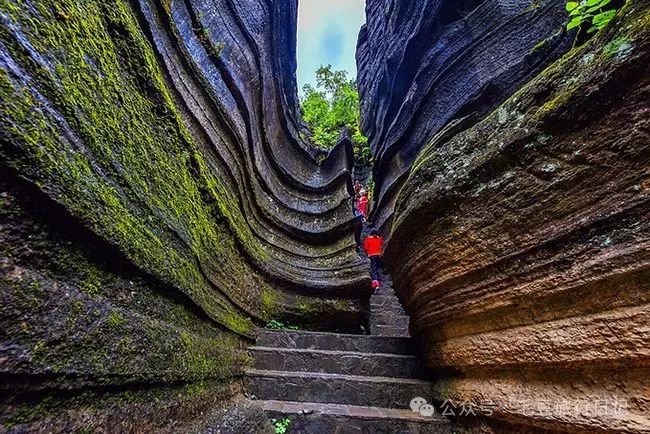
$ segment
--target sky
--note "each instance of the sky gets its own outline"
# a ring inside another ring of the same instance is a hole
[[[365,20],[365,0],[299,0],[297,47],[298,69],[297,73],[298,87],[300,94],[305,83],[315,84],[315,71],[321,65],[331,64],[335,70],[347,70],[350,78],[356,77],[356,63],[355,59],[356,45],[359,31]]]

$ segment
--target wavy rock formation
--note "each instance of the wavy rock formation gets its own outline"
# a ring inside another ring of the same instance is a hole
[[[570,52],[513,95],[480,123],[459,133],[434,137],[419,153],[398,196],[390,241],[385,256],[404,305],[411,314],[411,332],[418,338],[427,363],[437,372],[439,398],[488,407],[495,432],[540,432],[545,429],[566,432],[648,432],[648,399],[650,387],[650,180],[649,176],[650,148],[649,124],[650,79],[647,68],[650,59],[650,10],[646,2],[629,2],[610,26],[585,45]]]
[[[386,226],[392,215],[396,196],[421,148],[435,135],[459,130],[455,123],[463,120],[465,126],[488,113],[569,47],[571,42],[563,30],[566,19],[563,0],[532,1],[506,0],[428,0],[413,2],[394,0],[367,0],[367,23],[360,33],[357,57],[362,113],[362,127],[369,140],[376,163],[374,169],[377,204],[373,219],[378,226]]]
[[[168,419],[181,423],[213,405],[215,397],[237,394],[237,386],[227,386],[249,363],[242,349],[253,335],[253,327],[275,318],[315,326],[359,327],[369,287],[366,265],[356,255],[351,223],[351,145],[345,139],[328,155],[321,155],[300,139],[295,82],[296,1],[168,0],[1,0],[0,5],[0,185],[0,245],[1,328],[2,424],[17,429],[65,431],[88,429],[175,431]]]
[[[258,326],[275,319],[315,328],[359,331],[370,289],[367,267],[354,250],[351,192],[352,146],[345,138],[327,155],[304,143],[295,82],[296,0],[0,0],[0,430],[12,432],[196,432],[217,415],[249,422],[248,433],[268,423],[261,412],[244,404],[222,408],[230,398],[241,397],[241,374],[252,363],[246,350]],[[436,375],[438,398],[489,408],[489,417],[459,418],[458,422],[477,431],[643,432],[648,430],[650,253],[648,82],[650,6],[631,0],[607,30],[562,57],[574,40],[564,32],[565,1],[465,0],[367,1],[368,25],[361,33],[358,56],[364,125],[377,160],[374,171],[379,203],[373,218],[389,235],[385,257],[425,359]]]

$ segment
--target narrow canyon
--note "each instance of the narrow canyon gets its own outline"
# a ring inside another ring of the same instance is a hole
[[[0,0],[0,432],[251,432],[267,423],[264,413],[249,402],[246,374],[255,364],[248,349],[272,320],[298,325],[310,333],[364,335],[373,293],[367,260],[358,254],[355,233],[352,142],[345,132],[331,152],[313,147],[300,113],[296,80],[297,0]],[[477,415],[450,417],[454,432],[529,433],[557,432],[650,433],[650,3],[639,0],[622,1],[612,22],[593,36],[567,29],[566,0],[366,0],[366,23],[359,35],[357,58],[362,126],[372,150],[375,201],[369,218],[386,239],[383,263],[409,320],[414,353],[428,369],[432,402],[467,403],[490,410]]]

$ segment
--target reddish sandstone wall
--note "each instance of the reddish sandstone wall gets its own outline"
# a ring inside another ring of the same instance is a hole
[[[650,351],[650,180],[648,170],[650,159],[649,115],[650,10],[640,2],[630,2],[609,28],[559,60],[516,93],[481,122],[466,131],[430,141],[419,154],[399,195],[386,256],[401,298],[412,317],[412,331],[419,341],[428,365],[437,372],[439,399],[494,404],[493,420],[522,427],[577,432],[647,432],[650,428],[648,415]]]

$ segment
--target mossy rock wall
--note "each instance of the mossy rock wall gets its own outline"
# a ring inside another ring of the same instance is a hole
[[[2,421],[8,425],[48,420],[53,428],[83,401],[98,411],[100,400],[132,390],[137,400],[156,395],[168,411],[134,410],[133,414],[152,413],[152,427],[178,406],[185,416],[200,408],[205,395],[240,375],[248,360],[242,350],[254,336],[254,328],[272,319],[286,319],[308,326],[335,324],[352,329],[359,324],[368,287],[366,267],[354,251],[350,189],[351,145],[344,141],[325,157],[300,140],[295,83],[296,2],[141,0],[0,0],[0,173],[2,188],[0,205],[2,366],[3,390],[19,387],[11,402],[3,403]],[[59,393],[71,398],[59,407],[41,404]]]

